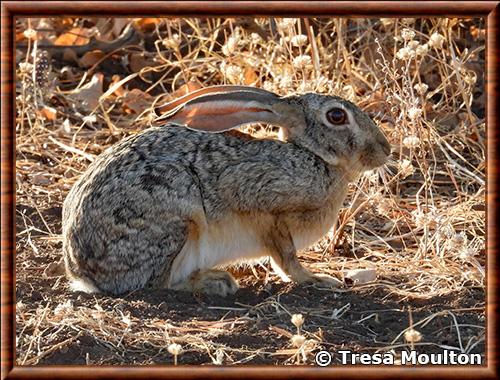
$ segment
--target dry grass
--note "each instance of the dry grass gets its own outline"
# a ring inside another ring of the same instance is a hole
[[[49,212],[59,206],[72,185],[97,154],[129,134],[138,133],[153,122],[151,106],[194,88],[222,83],[255,85],[284,95],[311,91],[339,95],[369,111],[388,137],[396,152],[392,161],[381,170],[366,173],[357,184],[353,184],[338,223],[324,239],[300,257],[314,271],[342,277],[349,269],[366,268],[376,270],[377,280],[338,292],[360,292],[366,297],[379,290],[405,304],[456,295],[472,289],[485,290],[485,210],[484,21],[479,19],[220,19],[138,19],[131,26],[140,33],[123,46],[109,51],[105,42],[101,52],[77,52],[76,44],[85,45],[92,36],[109,41],[118,38],[131,19],[25,19],[17,21],[17,116],[16,123],[17,143],[16,180],[18,205],[17,276],[27,282],[42,273],[48,262],[59,260],[60,225]],[[203,353],[205,360],[193,355],[193,362],[232,363],[253,362],[256,357],[265,357],[276,363],[310,363],[314,349],[329,343],[320,333],[330,322],[311,324],[320,330],[303,332],[305,339],[294,337],[289,317],[296,311],[320,318],[340,319],[350,304],[337,307],[338,315],[329,307],[288,311],[277,296],[253,305],[227,305],[227,312],[238,312],[238,316],[213,321],[189,320],[175,324],[154,316],[144,319],[124,314],[119,307],[102,308],[96,298],[94,306],[74,306],[71,300],[46,297],[30,306],[18,292],[17,325],[18,363],[35,364],[88,334],[117,355],[109,363],[124,363],[124,356],[148,350],[182,359],[188,353]],[[286,340],[273,348],[248,349],[215,342],[213,338],[225,331],[263,319],[270,321],[279,313],[286,315],[269,330]],[[484,339],[483,326],[474,325],[478,338],[464,343],[460,338],[461,325],[453,317],[460,350],[471,351]],[[430,311],[413,325],[416,329],[443,315],[455,316],[451,310]],[[394,332],[394,340],[381,346],[386,350],[409,345],[402,337],[409,324]],[[258,135],[276,135],[275,127],[257,125],[245,130]],[[59,277],[46,286],[54,291],[65,289],[65,280]],[[268,273],[260,266],[254,274],[267,284]],[[485,299],[477,299],[477,311],[482,311]],[[369,313],[359,319],[371,318]]]

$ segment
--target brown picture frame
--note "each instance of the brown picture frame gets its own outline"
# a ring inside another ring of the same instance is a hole
[[[42,2],[5,1],[1,5],[1,81],[2,85],[1,104],[1,377],[10,379],[31,378],[35,379],[78,378],[172,378],[263,378],[321,378],[340,377],[357,378],[380,377],[395,378],[408,377],[431,378],[497,378],[498,356],[498,345],[496,336],[498,299],[498,236],[495,221],[498,215],[498,139],[497,134],[499,109],[500,14],[498,1],[423,1],[417,2],[361,1],[221,1],[115,2],[111,1],[93,2],[74,1]],[[14,103],[15,99],[13,46],[14,42],[14,17],[56,16],[69,14],[74,15],[126,16],[133,15],[176,16],[285,16],[289,17],[318,16],[328,17],[341,16],[358,17],[435,16],[440,17],[467,16],[484,17],[487,21],[487,61],[486,68],[487,114],[487,275],[487,367],[419,367],[317,367],[301,366],[297,367],[253,366],[218,367],[212,366],[155,366],[141,367],[95,366],[90,368],[77,366],[15,366],[15,218],[15,116]]]

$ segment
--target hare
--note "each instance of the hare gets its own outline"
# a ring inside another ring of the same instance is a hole
[[[160,107],[164,124],[125,139],[104,152],[90,166],[68,194],[63,207],[63,250],[66,273],[73,283],[73,289],[118,295],[142,288],[167,288],[225,296],[236,292],[238,284],[228,272],[221,270],[224,266],[268,256],[283,278],[302,283],[314,283],[320,286],[334,287],[340,282],[332,277],[312,273],[299,263],[296,253],[323,237],[335,222],[349,185],[364,171],[383,165],[391,151],[388,141],[370,118],[352,103],[339,97],[312,93],[282,97],[264,90],[243,86],[213,86],[196,91]],[[231,129],[254,122],[263,122],[281,127],[283,141],[271,139],[258,139]]]

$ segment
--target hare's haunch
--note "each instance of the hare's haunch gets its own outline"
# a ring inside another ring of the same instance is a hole
[[[234,293],[239,287],[230,274],[215,268],[269,255],[279,272],[299,283],[314,282],[330,286],[338,282],[333,278],[312,274],[299,263],[295,253],[321,238],[333,225],[346,194],[348,183],[356,179],[361,172],[384,164],[390,152],[390,145],[373,121],[354,104],[338,97],[313,94],[284,97],[262,90],[241,86],[215,86],[200,90],[160,107],[165,123],[123,140],[99,156],[68,194],[63,207],[63,248],[66,271],[76,289],[120,294],[144,287],[164,287],[223,295]],[[281,126],[285,141],[256,139],[242,133],[223,132],[255,121]]]

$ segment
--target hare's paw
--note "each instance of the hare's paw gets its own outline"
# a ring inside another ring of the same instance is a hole
[[[235,293],[239,288],[238,284],[231,274],[225,271],[217,270],[209,270],[198,273],[193,280],[193,292],[203,293],[209,295],[218,295],[224,297]]]
[[[315,274],[305,281],[305,283],[311,284],[320,288],[338,288],[342,286],[343,284],[341,281],[335,278],[328,275],[322,274]]]

